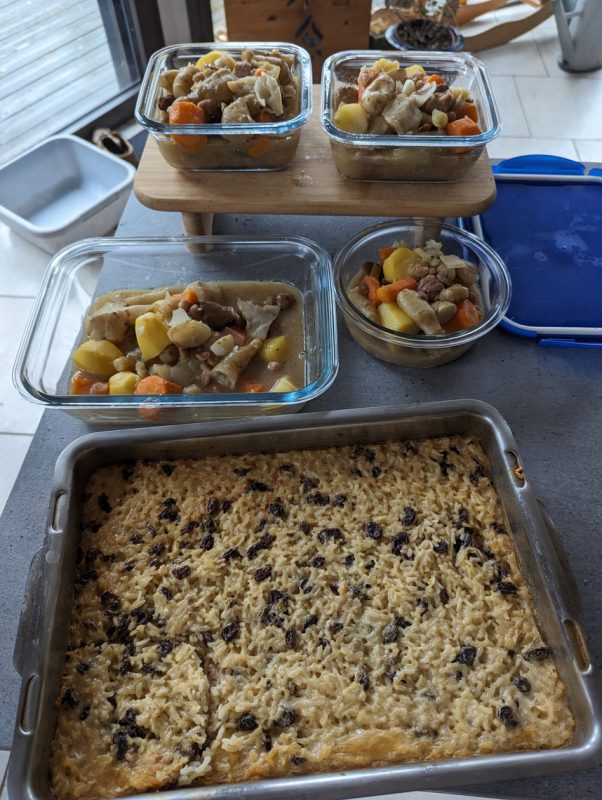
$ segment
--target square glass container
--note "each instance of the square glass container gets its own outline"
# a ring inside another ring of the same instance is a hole
[[[136,119],[154,138],[162,155],[171,166],[188,171],[219,171],[228,170],[261,171],[284,169],[294,158],[303,126],[310,117],[312,105],[312,72],[310,55],[304,49],[292,44],[272,42],[223,43],[219,42],[168,46],[151,55],[142,83],[135,110]],[[245,124],[184,124],[172,125],[162,121],[157,102],[161,95],[160,77],[163,72],[193,63],[212,50],[218,50],[235,58],[240,56],[245,49],[267,54],[274,49],[295,59],[291,71],[298,86],[296,115],[289,119],[273,122]],[[207,138],[201,148],[183,147],[183,141],[174,140],[174,134],[200,134]]]
[[[452,182],[462,179],[478,159],[485,145],[499,135],[501,127],[492,88],[484,64],[468,53],[426,52],[358,51],[338,52],[325,61],[322,76],[321,109],[321,125],[330,140],[333,157],[338,170],[345,178],[376,181],[435,182]],[[337,94],[341,84],[355,81],[362,66],[372,64],[380,58],[395,60],[404,68],[418,63],[429,73],[440,74],[450,86],[466,88],[478,106],[481,134],[461,137],[427,133],[417,134],[358,134],[345,132],[334,125],[333,118],[338,106]]]
[[[338,361],[334,294],[331,259],[322,248],[307,239],[291,237],[286,239],[268,238],[251,240],[240,237],[214,236],[209,237],[125,239],[89,239],[65,248],[50,262],[23,337],[14,367],[13,380],[20,393],[27,399],[47,408],[60,409],[94,424],[161,424],[293,412],[328,389],[336,377]],[[217,281],[281,281],[297,288],[303,297],[303,342],[305,357],[305,385],[297,391],[276,392],[149,396],[117,395],[78,396],[69,394],[69,379],[74,369],[70,356],[82,340],[84,318],[93,300],[99,295],[119,289],[149,289],[171,285],[185,285],[194,280]]]

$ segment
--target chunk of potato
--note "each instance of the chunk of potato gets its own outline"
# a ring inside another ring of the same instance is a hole
[[[435,108],[432,113],[432,122],[434,126],[440,129],[445,129],[448,123],[448,114]]]
[[[258,355],[264,362],[284,362],[288,356],[289,352],[289,344],[286,336],[282,335],[266,339]]]
[[[115,344],[106,340],[89,340],[80,345],[74,353],[72,357],[75,364],[79,369],[95,374],[107,377],[113,375],[116,371],[113,364],[114,360],[124,355]]]
[[[222,51],[213,50],[200,57],[197,61],[195,65],[197,69],[201,69],[205,66],[212,64],[220,58],[229,55]]]
[[[425,73],[424,69],[421,65],[415,64],[406,68],[406,74],[408,78],[414,76],[419,77]]]
[[[470,98],[470,93],[468,89],[461,87],[451,87],[451,92],[454,97],[459,100],[466,100]]]
[[[373,64],[373,68],[385,72],[391,72],[399,68],[399,62],[395,60],[391,60],[384,58],[380,58]]]
[[[129,371],[123,371],[111,376],[109,379],[109,394],[114,395],[132,395],[140,379],[136,373]]]
[[[341,103],[334,115],[334,122],[335,126],[347,132],[365,134],[368,129],[368,117],[362,106],[358,103]]]
[[[208,325],[201,321],[189,319],[187,321],[168,328],[168,336],[171,342],[181,348],[191,348],[201,346],[212,334],[212,330]]]
[[[163,320],[155,312],[148,312],[138,317],[135,323],[135,330],[137,342],[142,354],[142,357],[145,361],[156,357],[170,344],[167,327]]]
[[[380,319],[380,324],[384,327],[399,333],[414,334],[419,332],[419,327],[395,302],[385,302],[378,305],[378,311]]]
[[[409,268],[419,262],[420,258],[413,250],[402,245],[394,250],[383,262],[383,271],[385,279],[390,283],[394,282],[409,275]]]
[[[297,391],[298,387],[292,382],[288,376],[283,376],[276,381],[269,391],[274,392],[284,392]]]

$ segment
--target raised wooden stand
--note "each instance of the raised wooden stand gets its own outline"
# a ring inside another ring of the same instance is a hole
[[[213,214],[223,213],[332,215],[396,217],[415,216],[442,218],[449,216],[472,216],[485,210],[495,199],[495,183],[485,151],[465,178],[459,182],[422,184],[354,181],[342,178],[336,170],[331,154],[330,143],[319,122],[319,87],[314,87],[314,107],[310,121],[303,129],[297,154],[292,164],[285,170],[270,172],[184,172],[169,166],[162,157],[153,139],[149,136],[135,179],[134,192],[141,203],[155,210],[181,212],[186,232],[190,235],[210,234]]]

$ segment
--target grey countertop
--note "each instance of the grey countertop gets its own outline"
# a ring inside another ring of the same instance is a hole
[[[599,350],[546,348],[497,330],[458,361],[431,370],[405,369],[374,360],[354,343],[339,319],[340,371],[333,388],[305,408],[312,411],[473,397],[494,404],[504,416],[515,434],[526,472],[540,499],[544,502],[563,539],[581,591],[584,627],[594,664],[602,665],[602,551],[598,541],[602,523],[601,469],[600,465],[602,376]],[[12,654],[22,599],[31,558],[42,542],[45,531],[49,490],[56,459],[65,445],[93,428],[58,411],[46,411],[43,416],[0,522],[0,687],[0,748],[10,748],[20,683],[12,665]],[[216,218],[214,229],[217,234],[262,235],[301,235],[315,240],[332,254],[355,232],[379,220],[360,218],[268,216],[260,217],[226,215]],[[570,796],[585,800],[599,800],[602,795],[602,767],[595,770],[469,788],[476,793],[564,800]],[[117,232],[117,236],[178,235],[183,232],[179,214],[149,211],[132,196]]]

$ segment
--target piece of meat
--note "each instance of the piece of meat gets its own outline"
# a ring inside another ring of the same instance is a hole
[[[397,134],[404,134],[417,129],[422,122],[422,116],[420,110],[415,104],[413,99],[398,95],[385,106],[382,115],[388,124],[395,130]]]
[[[212,372],[213,380],[217,383],[231,390],[234,388],[241,374],[251,360],[259,351],[263,345],[263,340],[259,338],[253,338],[250,343],[240,348],[234,350],[213,368]]]
[[[434,275],[428,274],[420,279],[418,282],[416,291],[421,298],[431,303],[436,299],[439,294],[445,287],[441,280]]]
[[[233,72],[236,78],[244,78],[249,76],[253,74],[254,70],[253,66],[247,61],[244,60],[236,62],[236,63],[233,69]]]
[[[200,100],[209,99],[213,100],[218,103],[228,103],[232,100],[233,95],[227,84],[236,78],[231,70],[227,68],[221,68],[199,82],[195,83],[194,90],[198,95]]]
[[[191,306],[188,311],[188,315],[194,320],[201,321],[214,330],[221,330],[229,325],[242,326],[243,321],[240,315],[234,308],[227,306],[209,300],[200,302]]]
[[[246,322],[246,329],[249,335],[261,339],[265,339],[273,322],[278,316],[281,310],[280,305],[265,305],[261,306],[247,300],[238,300],[238,307]]]
[[[338,107],[341,102],[348,103],[358,103],[358,89],[357,85],[347,84],[338,85],[335,98],[335,107]]]

